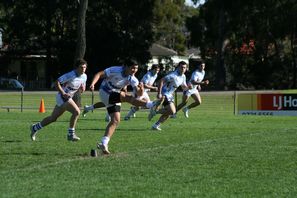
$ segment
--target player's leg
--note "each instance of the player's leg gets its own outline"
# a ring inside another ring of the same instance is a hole
[[[170,116],[172,118],[176,118],[177,116],[177,112],[184,107],[187,103],[190,97],[189,93],[188,95],[188,90],[187,92],[184,92],[182,98],[182,102],[177,106],[176,113]]]
[[[56,105],[51,115],[44,118],[42,121],[32,125],[30,128],[31,132],[30,136],[33,142],[34,140],[35,142],[36,138],[37,132],[44,127],[56,121],[58,117],[59,117],[64,113],[66,109],[62,106],[60,106]]]
[[[183,94],[182,98],[182,102],[177,106],[176,111],[177,112],[184,107],[187,103],[190,97],[188,95],[184,94]]]
[[[69,127],[68,131],[67,138],[69,141],[77,141],[81,139],[76,135],[75,130],[76,124],[80,114],[80,110],[78,106],[76,104],[72,99],[68,99],[70,100],[63,105],[65,105],[65,109],[71,113],[72,114],[70,118]]]
[[[82,115],[83,113],[83,117],[87,116],[86,115],[89,111],[93,111],[95,109],[105,107],[105,104],[102,102],[98,102],[92,105],[85,105],[84,108]]]
[[[104,154],[108,154],[110,153],[108,149],[108,144],[111,138],[120,122],[120,112],[121,106],[119,105],[114,105],[107,108],[109,114],[111,118],[111,120],[108,124],[106,128],[105,133],[101,140],[101,143],[98,144],[98,148],[101,149]]]
[[[110,140],[110,139],[115,131],[116,128],[120,122],[120,114],[121,108],[120,93],[113,92],[111,93],[105,92],[104,90],[100,90],[99,93],[101,100],[105,105],[108,113],[110,115],[111,119],[107,126],[105,130],[104,136],[101,138],[101,142],[96,146],[100,149],[101,149],[104,154],[108,154],[110,153],[108,149],[108,144]]]
[[[136,106],[132,106],[129,111],[127,115],[125,116],[124,120],[130,120],[131,117],[135,117],[135,114],[140,108]],[[142,96],[138,97],[137,98],[137,99],[142,100],[146,102],[150,101],[150,99],[147,93],[148,92],[144,92]]]
[[[198,91],[197,92],[192,94],[191,97],[193,98],[194,102],[184,108],[183,107],[183,111],[186,118],[187,117],[188,119],[189,115],[188,114],[190,109],[200,105],[202,101],[201,102],[201,97]]]
[[[162,114],[157,122],[152,126],[152,130],[159,130],[159,131],[161,130],[160,125],[166,121],[169,117],[171,115],[172,115],[176,112],[176,108],[175,107],[174,102],[166,102],[165,100],[164,105],[164,109],[162,109]]]
[[[147,102],[136,98],[131,95],[124,92],[121,92],[120,94],[120,98],[121,102],[126,102],[138,107],[142,107],[151,108],[155,106],[159,105],[160,101],[159,100],[153,101],[149,101]]]
[[[139,108],[140,107],[132,106],[131,105],[130,109],[127,114],[124,118],[124,120],[128,121],[128,119],[129,121],[131,117],[134,117],[133,114],[134,116],[137,110],[138,112]]]

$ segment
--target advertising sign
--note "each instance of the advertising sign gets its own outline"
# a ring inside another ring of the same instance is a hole
[[[297,116],[297,94],[292,94],[272,93],[266,93],[262,94],[239,94],[237,98],[238,106],[237,104],[238,110],[239,111],[237,111],[239,115],[282,115]]]

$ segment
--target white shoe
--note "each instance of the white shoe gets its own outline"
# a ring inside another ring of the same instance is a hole
[[[151,129],[154,130],[161,131],[162,129],[161,130],[160,126],[153,125]]]
[[[97,146],[98,150],[99,149],[104,153],[102,154],[106,154],[106,155],[110,154],[109,150],[108,149],[108,145],[105,145],[101,143],[98,143]]]
[[[70,141],[78,141],[81,139],[74,133],[72,134],[68,134],[67,136],[67,140]]]
[[[156,112],[153,106],[151,109],[150,107],[150,112],[148,116],[148,120],[151,121],[154,116],[156,115]]]
[[[90,106],[86,105],[85,104],[84,109],[82,114],[84,118],[89,111],[88,109],[89,107]]]
[[[36,139],[37,130],[36,132],[33,127],[35,125],[31,125],[30,128],[31,133],[30,136],[32,141],[35,141]]]
[[[183,109],[184,115],[187,119],[189,117],[188,113],[189,111],[190,110],[186,107],[184,108]]]

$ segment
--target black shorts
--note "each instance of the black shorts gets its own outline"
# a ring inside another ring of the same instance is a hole
[[[163,104],[164,107],[170,104],[171,103],[173,102],[171,101],[170,101],[166,98],[168,97],[165,97]]]
[[[115,105],[111,106],[107,108],[108,114],[111,114],[116,112],[120,112],[121,110],[121,106],[119,105]]]
[[[120,97],[120,93],[116,92],[112,92],[109,96],[109,104],[114,104],[114,105],[107,108],[108,113],[111,114],[116,112],[120,112],[121,111],[121,107],[120,105],[116,105],[116,103],[121,103]]]
[[[120,97],[120,93],[116,92],[112,92],[109,96],[109,104],[121,103],[119,102],[121,102]]]

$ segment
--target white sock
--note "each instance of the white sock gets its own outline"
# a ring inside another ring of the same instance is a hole
[[[146,103],[146,107],[148,108],[152,108],[154,106],[154,102],[152,101],[150,101]]]
[[[129,112],[128,111],[127,117],[130,117],[136,112],[134,107],[132,107]]]
[[[94,105],[91,105],[86,108],[86,109],[90,111],[93,110],[94,110]]]
[[[102,144],[104,145],[108,145],[110,138],[106,136],[103,136],[101,140]]]

